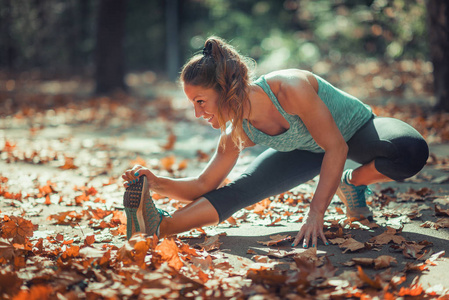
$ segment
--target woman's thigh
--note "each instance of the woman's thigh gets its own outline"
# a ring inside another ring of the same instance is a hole
[[[425,164],[429,154],[429,150],[426,142],[419,132],[415,130],[412,126],[400,120],[392,118],[376,117],[369,121],[360,129],[356,133],[348,142],[349,149],[348,158],[362,164],[368,163],[374,160],[376,168],[379,172],[394,180],[402,180],[412,176],[419,172]]]
[[[306,151],[297,150],[289,152],[280,152],[272,149],[268,149],[257,157],[251,164],[244,173],[239,176],[236,180],[226,186],[208,193],[203,196],[209,200],[216,209],[220,217],[220,222],[226,219],[235,212],[240,209],[258,202],[268,197],[282,193],[292,188],[313,178],[319,174],[324,153],[313,153]]]

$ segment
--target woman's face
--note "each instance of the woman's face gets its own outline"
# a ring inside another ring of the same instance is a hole
[[[219,94],[213,89],[194,85],[184,84],[184,92],[188,98],[190,102],[194,105],[195,117],[198,118],[202,117],[211,124],[212,128],[219,129],[220,127],[218,121],[218,104]]]

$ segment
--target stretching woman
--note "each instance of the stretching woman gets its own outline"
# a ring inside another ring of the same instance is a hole
[[[367,185],[411,177],[421,170],[427,161],[429,151],[426,142],[416,130],[400,120],[374,116],[371,108],[352,96],[336,88],[320,77],[307,71],[293,69],[271,72],[252,82],[247,58],[241,56],[233,47],[217,37],[211,37],[206,42],[202,53],[191,58],[182,70],[180,79],[186,96],[193,105],[196,117],[206,119],[214,129],[221,129],[221,136],[215,153],[206,167],[197,177],[178,179],[157,176],[148,169],[141,166],[135,166],[123,174],[125,191],[124,202],[127,218],[128,238],[135,232],[139,231],[164,237],[200,227],[217,224],[225,220],[238,210],[269,197],[286,191],[319,175],[319,182],[307,213],[292,246],[301,242],[305,249],[310,244],[315,247],[318,237],[327,245],[323,230],[323,220],[325,212],[335,192],[346,205],[346,216],[353,218],[373,218],[366,204],[365,195]],[[256,144],[266,145],[270,148],[256,158],[245,172],[233,182],[223,187],[219,188],[234,166],[242,149]],[[165,212],[156,208],[150,196],[149,189],[174,199],[192,201],[187,206],[176,211],[171,217]],[[362,164],[358,168],[343,171],[346,158]]]

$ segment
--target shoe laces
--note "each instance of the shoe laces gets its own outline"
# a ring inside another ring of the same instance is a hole
[[[366,204],[366,199],[365,194],[371,195],[372,194],[372,190],[367,186],[363,185],[359,186],[354,186],[353,184],[353,189],[352,196],[354,197],[350,197],[354,200],[355,203],[353,204],[358,207],[367,205]]]
[[[160,216],[165,217],[171,217],[171,216],[167,211],[157,208],[157,210]]]

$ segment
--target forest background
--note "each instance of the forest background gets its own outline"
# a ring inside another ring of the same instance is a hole
[[[228,40],[244,54],[254,58],[258,64],[258,72],[262,73],[282,68],[304,68],[329,77],[339,74],[334,80],[363,100],[377,97],[416,98],[448,110],[448,91],[439,91],[447,78],[447,67],[443,70],[437,70],[431,65],[443,66],[448,64],[447,53],[447,7],[444,1],[404,0],[342,0],[338,1],[322,0],[269,0],[263,1],[241,0],[232,1],[220,0],[151,1],[139,0],[92,1],[86,0],[71,1],[55,0],[30,1],[22,0],[1,0],[0,5],[1,31],[0,68],[5,79],[49,79],[78,78],[82,80],[94,79],[91,92],[110,93],[118,88],[124,90],[142,83],[155,86],[157,80],[176,80],[180,68],[185,60],[200,49],[208,36],[217,35]],[[377,92],[351,86],[358,74],[374,81],[372,86]],[[7,92],[15,88],[14,81],[9,81]],[[434,81],[433,74],[436,70],[442,79]],[[378,72],[387,68],[393,72]],[[344,68],[350,73],[341,74]],[[437,99],[432,97],[437,91]]]

